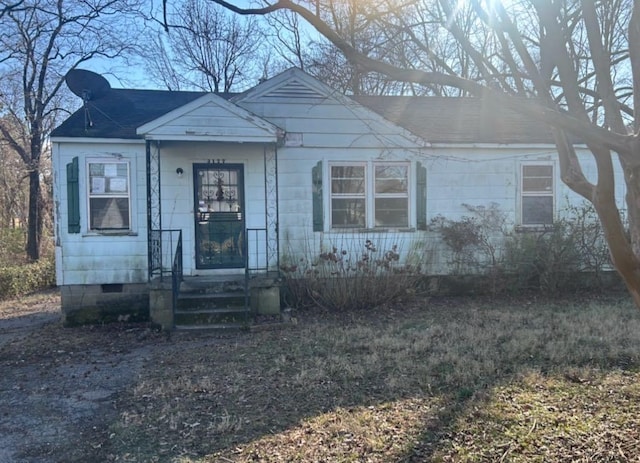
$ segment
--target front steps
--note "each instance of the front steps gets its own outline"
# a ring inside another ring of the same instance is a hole
[[[248,329],[253,325],[256,315],[268,315],[280,318],[279,280],[275,277],[270,277],[263,275],[254,276],[245,283],[245,275],[225,275],[223,276],[210,276],[184,277],[173,315],[173,325],[176,330],[199,330],[214,329],[219,330]]]

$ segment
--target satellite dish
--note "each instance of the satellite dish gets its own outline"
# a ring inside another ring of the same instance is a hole
[[[91,71],[80,69],[72,69],[66,74],[65,78],[66,84],[73,93],[83,99],[84,102],[97,100],[105,96],[111,89],[109,82],[102,76]]]
[[[97,100],[108,94],[111,89],[109,82],[102,76],[91,71],[80,69],[72,69],[65,75],[65,80],[67,85],[72,92],[83,100],[85,121],[85,131],[94,126],[89,109],[88,102]]]

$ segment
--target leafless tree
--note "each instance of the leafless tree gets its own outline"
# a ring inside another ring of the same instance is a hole
[[[5,144],[19,156],[28,174],[29,188],[27,254],[30,259],[37,260],[40,256],[40,243],[43,231],[43,220],[46,210],[42,186],[44,178],[42,170],[43,153],[47,152],[46,138],[60,114],[64,77],[68,70],[96,57],[111,58],[123,55],[133,47],[135,27],[127,22],[138,6],[137,1],[114,0],[97,0],[90,2],[79,2],[68,0],[30,0],[21,2],[0,0],[0,73],[3,77],[0,83],[0,136]]]
[[[254,18],[243,19],[231,14],[223,8],[204,0],[187,0],[166,13],[166,24],[162,24],[168,33],[159,35],[147,49],[147,61],[153,79],[173,90],[184,89],[196,89],[215,92],[228,92],[234,89],[242,89],[255,84],[261,76],[263,64],[265,60],[263,53],[264,34],[258,21]]]
[[[211,0],[239,14],[262,15],[281,10],[295,12],[344,53],[350,62],[364,70],[380,73],[393,80],[427,86],[456,88],[465,93],[487,97],[504,106],[545,122],[552,128],[559,157],[562,180],[575,192],[593,203],[602,224],[614,265],[622,277],[636,305],[640,306],[640,163],[640,0],[516,0],[504,3],[494,0],[438,1],[412,0],[404,3],[402,10],[412,7],[426,15],[421,21],[409,23],[398,10],[394,16],[383,15],[390,33],[402,31],[435,62],[440,59],[435,39],[440,35],[456,42],[462,48],[467,67],[473,67],[474,73],[465,73],[461,60],[452,65],[445,60],[440,66],[414,66],[410,63],[400,66],[358,48],[332,24],[323,19],[316,9],[288,0],[281,0],[262,8],[241,8],[223,0]],[[616,203],[614,162],[619,162],[625,178],[628,230]],[[586,178],[574,144],[575,138],[586,144],[597,167],[597,180]],[[438,35],[430,43],[416,33],[418,27],[432,23],[438,25]],[[462,24],[470,18],[460,14],[460,5],[468,5],[474,13],[471,24]],[[369,17],[374,23],[389,1],[381,3],[383,8],[372,8]],[[475,30],[490,34],[491,41],[476,40]],[[425,7],[435,5],[439,14],[433,14]]]

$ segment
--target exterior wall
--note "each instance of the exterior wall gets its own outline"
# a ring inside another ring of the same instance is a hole
[[[527,147],[497,146],[492,147],[440,147],[426,148],[421,151],[396,149],[381,155],[380,150],[344,148],[284,148],[279,152],[280,222],[281,250],[283,261],[299,255],[314,257],[334,247],[351,251],[363,251],[366,239],[372,240],[380,248],[387,250],[396,245],[406,253],[419,251],[423,254],[423,269],[430,274],[448,274],[451,270],[448,260],[448,250],[441,240],[437,231],[416,230],[414,207],[410,205],[410,228],[401,230],[386,229],[382,232],[371,229],[331,229],[328,216],[329,206],[329,184],[328,165],[333,161],[358,161],[386,159],[391,160],[406,159],[411,161],[410,204],[416,200],[415,169],[417,161],[427,168],[427,222],[440,215],[452,220],[474,215],[465,205],[489,207],[494,204],[507,216],[506,228],[527,229],[521,226],[521,166],[525,163],[540,163],[552,165],[554,178],[554,211],[556,219],[568,214],[567,207],[583,205],[585,200],[574,193],[561,181],[557,154],[553,146]],[[318,161],[323,162],[323,196],[324,228],[323,232],[314,232],[312,226],[312,203],[311,170]],[[596,181],[596,168],[591,156],[586,150],[579,153],[585,173],[590,180]],[[617,194],[620,208],[624,208],[623,200],[625,191],[622,175],[618,171]]]
[[[78,143],[56,142],[53,148],[54,165],[57,173],[54,179],[54,198],[56,213],[55,233],[56,245],[56,268],[57,282],[58,286],[109,284],[130,284],[145,283],[147,279],[147,230],[145,152],[144,142],[110,143]],[[89,231],[88,210],[87,160],[127,160],[130,166],[130,206],[131,210],[130,231],[121,233],[103,233]],[[80,233],[70,233],[67,226],[68,208],[66,166],[75,157],[79,158],[79,167]]]

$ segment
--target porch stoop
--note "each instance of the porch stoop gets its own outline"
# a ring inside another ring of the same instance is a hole
[[[157,320],[164,329],[189,330],[197,330],[216,329],[220,330],[247,329],[251,327],[257,315],[280,316],[280,302],[279,279],[262,275],[254,276],[245,282],[244,275],[222,275],[220,276],[196,276],[184,277],[173,311],[171,326],[167,326],[168,319]],[[154,322],[154,310],[151,306],[151,317]]]

